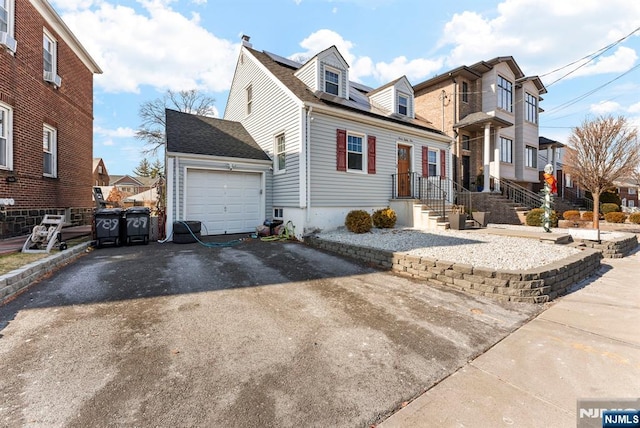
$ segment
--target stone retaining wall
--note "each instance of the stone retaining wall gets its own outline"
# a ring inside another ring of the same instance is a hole
[[[26,288],[46,274],[74,260],[82,254],[89,246],[91,242],[85,242],[31,263],[21,268],[0,276],[0,305],[10,300]]]
[[[580,245],[600,251],[605,258],[623,258],[634,250],[638,245],[637,236],[633,234],[629,234],[627,236],[598,243],[594,241],[586,240],[576,240]]]
[[[314,237],[307,237],[304,242],[314,247],[357,259],[383,269],[387,269],[399,274],[438,283],[466,293],[485,296],[503,301],[538,303],[547,302],[567,292],[569,288],[593,274],[599,269],[602,255],[599,251],[586,248],[577,254],[554,263],[537,268],[523,271],[495,270],[447,261],[411,255],[406,253],[394,252],[327,241]]]

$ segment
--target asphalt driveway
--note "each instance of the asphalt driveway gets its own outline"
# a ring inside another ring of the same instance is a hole
[[[259,427],[367,426],[380,421],[482,352],[541,310],[541,306],[502,303],[471,297],[384,272],[298,244],[247,240],[233,247],[207,248],[197,244],[159,244],[94,250],[46,279],[0,309],[0,426],[154,426]]]

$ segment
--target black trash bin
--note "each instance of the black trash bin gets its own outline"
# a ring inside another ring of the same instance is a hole
[[[120,246],[122,243],[122,227],[123,223],[122,218],[122,210],[119,208],[102,208],[96,210],[94,214],[94,237],[96,241],[96,246],[100,247],[105,244]]]
[[[150,209],[147,207],[130,207],[124,213],[124,217],[125,225],[123,229],[124,233],[123,241],[127,244],[141,243],[146,245],[149,241],[150,223]]]

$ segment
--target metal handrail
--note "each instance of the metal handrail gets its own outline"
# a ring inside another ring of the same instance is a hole
[[[543,200],[542,196],[531,191],[521,186],[510,180],[502,178],[492,177],[494,183],[500,190],[501,194],[511,201],[531,209],[540,208],[542,204]]]
[[[448,178],[444,178],[437,176],[423,177],[414,172],[401,174],[392,174],[392,199],[419,199],[422,204],[442,217],[446,216],[447,206],[456,205],[464,210],[467,214],[472,212],[472,201],[471,192],[460,184]],[[407,179],[398,180],[405,174]],[[401,186],[397,185],[401,182]]]
[[[563,199],[575,205],[583,206],[587,211],[593,211],[593,200],[586,197],[586,195],[581,195],[581,192],[577,189],[566,187],[562,188],[562,199]]]

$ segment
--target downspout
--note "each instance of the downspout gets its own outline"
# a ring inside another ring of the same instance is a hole
[[[311,205],[310,202],[311,201],[310,194],[311,189],[310,180],[310,164],[311,166],[310,157],[310,141],[311,123],[312,119],[311,115],[313,110],[313,106],[309,106],[307,111],[305,129],[305,133],[306,173],[306,199],[305,203],[306,207],[306,219],[305,223],[309,223],[311,219],[310,212]]]

